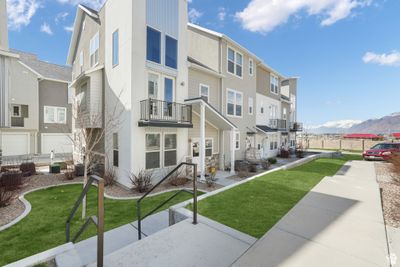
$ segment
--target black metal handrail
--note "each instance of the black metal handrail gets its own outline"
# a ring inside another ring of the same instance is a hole
[[[286,129],[287,127],[287,120],[279,119],[270,119],[270,128],[275,129]]]
[[[83,200],[94,182],[97,181],[98,187],[98,205],[97,216],[92,216],[88,218],[77,233],[72,240],[72,242],[75,242],[91,223],[95,224],[97,228],[97,266],[101,267],[103,266],[104,244],[104,180],[96,175],[92,175],[88,180],[80,195],[78,199],[75,203],[66,222],[66,241],[71,243],[70,226],[71,222]]]
[[[141,120],[146,121],[154,121],[184,123],[192,123],[192,106],[190,105],[182,104],[174,102],[171,102],[154,99],[147,99],[140,102],[141,116]]]
[[[138,238],[140,241],[142,236],[141,227],[141,222],[146,218],[154,213],[182,192],[185,192],[193,195],[193,224],[197,224],[197,164],[182,162],[169,173],[155,185],[139,199],[137,201],[137,205],[138,227]],[[170,197],[151,211],[142,217],[141,214],[141,201],[145,198],[156,188],[184,165],[193,167],[193,191],[183,189],[177,192]]]
[[[303,129],[303,123],[296,122],[292,122],[290,125],[290,129],[293,131],[302,131]]]

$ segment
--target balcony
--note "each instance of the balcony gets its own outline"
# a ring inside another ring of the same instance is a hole
[[[292,122],[290,125],[290,131],[295,132],[299,132],[303,131],[303,124],[298,122]]]
[[[178,103],[152,99],[148,99],[140,102],[140,109],[141,115],[139,123],[139,127],[156,127],[179,128],[193,128],[192,119],[192,106]]]
[[[272,129],[277,130],[283,130],[283,131],[287,130],[287,122],[286,120],[278,119],[271,119],[270,121],[270,125],[268,126]]]

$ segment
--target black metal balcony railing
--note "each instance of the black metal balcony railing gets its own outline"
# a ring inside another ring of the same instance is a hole
[[[296,122],[292,122],[290,125],[290,130],[293,131],[303,131],[303,123]]]
[[[176,123],[183,124],[192,124],[192,106],[178,103],[152,99],[148,99],[140,102],[141,112],[141,121],[145,121],[149,122],[153,121],[158,122]]]
[[[287,129],[287,122],[286,120],[278,119],[271,119],[270,122],[270,128],[278,130],[282,130]]]

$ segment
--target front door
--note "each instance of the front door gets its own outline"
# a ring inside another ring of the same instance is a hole
[[[200,163],[200,144],[199,140],[193,140],[191,146],[192,159],[192,163],[197,164],[199,167]]]

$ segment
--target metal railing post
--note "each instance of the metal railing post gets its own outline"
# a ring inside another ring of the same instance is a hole
[[[98,183],[98,223],[97,236],[98,234],[97,243],[97,266],[99,267],[103,267],[104,253],[104,180],[99,180]]]
[[[138,240],[141,240],[141,215],[140,202],[138,202],[137,205],[138,221]]]
[[[197,165],[196,163],[193,167],[194,171],[193,176],[193,224],[197,224]]]

